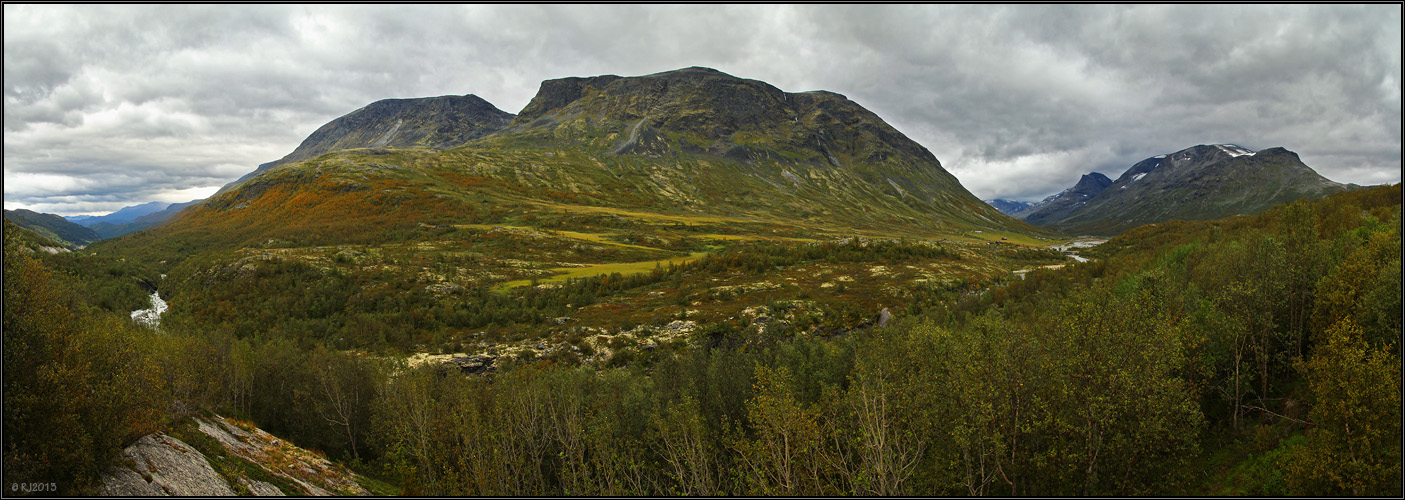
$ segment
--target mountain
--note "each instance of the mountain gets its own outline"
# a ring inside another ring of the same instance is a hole
[[[71,248],[82,247],[101,238],[97,233],[90,229],[69,221],[62,217],[54,214],[40,213],[24,209],[4,210],[4,218],[23,228],[27,229]]]
[[[1072,213],[1112,185],[1113,181],[1103,174],[1096,172],[1083,175],[1074,186],[1030,206],[1023,210],[1012,214],[1017,218],[1036,225],[1045,225],[1052,220],[1057,220]]]
[[[260,165],[257,169],[222,189],[222,193],[256,175],[278,166],[319,156],[332,151],[362,148],[414,148],[448,149],[494,132],[506,126],[514,117],[475,95],[380,100],[329,122],[316,130],[292,152],[281,159]]]
[[[69,221],[87,227],[92,227],[99,224],[119,225],[132,222],[139,217],[167,209],[170,204],[164,202],[155,201],[147,203],[125,207],[109,214],[100,216],[77,216],[65,217]]]
[[[1002,199],[992,199],[983,201],[1005,214],[1012,215],[1018,212],[1027,209],[1035,203],[1029,202]]]
[[[131,219],[127,222],[113,223],[103,221],[87,225],[103,239],[117,237],[151,227],[164,221],[187,207],[204,200],[200,199],[188,202],[169,204],[154,202],[139,206],[158,205],[166,205],[164,209],[147,213]],[[118,214],[114,213],[105,217]]]
[[[1015,215],[1028,222],[1068,233],[1102,235],[1112,235],[1140,225],[1178,219],[1189,220],[1217,219],[1233,215],[1258,213],[1274,205],[1303,198],[1315,198],[1357,187],[1328,180],[1303,163],[1295,152],[1279,147],[1253,151],[1231,144],[1194,146],[1174,153],[1148,158],[1132,166],[1114,182],[1099,189],[1100,181],[1088,182],[1088,175],[1074,188]],[[1083,196],[1096,189],[1096,194]]]
[[[1015,234],[1049,234],[1004,215],[969,193],[931,153],[855,102],[832,92],[785,93],[768,84],[704,68],[691,68],[638,77],[598,76],[544,81],[533,100],[514,118],[475,97],[383,100],[327,123],[284,159],[265,165],[171,222],[167,234],[201,230],[221,235],[202,242],[234,247],[274,239],[303,243],[337,244],[325,234],[349,234],[359,241],[383,239],[393,227],[562,218],[561,212],[667,213],[765,225],[800,235],[808,231],[865,231],[929,235],[960,234],[971,228]],[[317,226],[320,232],[298,231]]]
[[[538,93],[507,127],[479,143],[534,149],[570,147],[603,156],[648,158],[657,180],[637,187],[660,194],[662,203],[691,209],[736,212],[773,211],[800,218],[878,222],[875,213],[889,213],[906,224],[941,226],[966,225],[1028,230],[970,194],[928,150],[902,134],[873,113],[840,94],[824,91],[789,93],[761,81],[738,78],[710,68],[693,67],[636,77],[603,76],[543,81]]]

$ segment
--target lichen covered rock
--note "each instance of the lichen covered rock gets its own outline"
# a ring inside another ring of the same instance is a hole
[[[203,454],[182,441],[161,433],[155,433],[143,437],[123,451],[122,464],[109,469],[102,477],[100,493],[105,496],[232,496],[236,494],[227,483],[210,465]]]

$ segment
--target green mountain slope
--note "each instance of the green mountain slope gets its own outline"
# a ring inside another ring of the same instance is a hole
[[[1303,198],[1315,198],[1344,190],[1350,187],[1326,179],[1301,162],[1297,154],[1282,148],[1272,148],[1254,152],[1235,145],[1200,145],[1171,154],[1146,159],[1136,164],[1104,189],[1073,207],[1063,204],[1032,208],[1017,215],[1023,220],[1068,233],[1081,234],[1112,235],[1143,224],[1177,220],[1209,220],[1239,214],[1258,213],[1274,205]]]
[[[1008,218],[967,192],[930,152],[891,127],[880,118],[842,95],[824,91],[787,93],[761,81],[737,78],[712,69],[695,67],[638,77],[605,76],[549,80],[506,129],[475,143],[515,149],[557,149],[568,147],[600,156],[628,156],[650,158],[654,186],[635,186],[655,192],[669,204],[688,208],[746,212],[768,207],[790,218],[874,226],[893,225],[922,227],[945,233],[972,227],[1030,232],[1030,228]]]
[[[22,228],[27,229],[45,237],[59,242],[68,247],[80,247],[102,238],[91,229],[68,221],[59,215],[34,212],[26,209],[15,210],[4,210],[4,218],[13,222]]]

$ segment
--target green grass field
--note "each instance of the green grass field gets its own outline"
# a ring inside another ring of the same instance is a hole
[[[705,256],[710,252],[695,252],[685,257],[679,257],[658,260],[590,265],[583,267],[564,267],[552,268],[551,271],[561,273],[547,278],[535,280],[539,283],[546,283],[559,282],[574,278],[590,277],[618,273],[625,275],[644,273],[653,271],[657,266],[678,265],[697,260]],[[493,288],[494,292],[505,292],[511,289],[532,284],[532,279],[505,282]]]

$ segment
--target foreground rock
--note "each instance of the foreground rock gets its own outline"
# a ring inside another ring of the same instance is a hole
[[[236,494],[219,474],[215,472],[204,455],[186,443],[161,433],[146,435],[123,451],[123,464],[109,469],[103,476],[100,494],[104,496],[232,496]]]
[[[100,494],[106,496],[231,496],[240,495],[267,496],[366,496],[371,494],[358,483],[354,473],[318,455],[279,439],[262,430],[246,424],[237,425],[219,416],[209,418],[193,417],[194,426],[172,432],[187,438],[189,443],[163,433],[157,433],[145,436],[124,450],[122,463],[107,470],[101,480]]]

